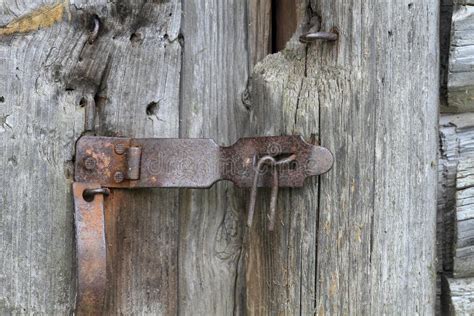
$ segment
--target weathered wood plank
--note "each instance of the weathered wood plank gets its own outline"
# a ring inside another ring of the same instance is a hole
[[[268,30],[267,10],[269,4],[264,1],[250,1],[252,8],[258,7],[261,12],[251,12],[247,1],[224,1],[200,0],[198,1],[185,1],[183,5],[183,25],[184,49],[181,79],[180,137],[209,137],[215,139],[220,145],[230,145],[245,133],[244,127],[248,120],[248,111],[243,102],[249,73],[254,61],[262,57],[268,48]],[[181,190],[180,201],[179,297],[180,303],[179,315],[228,315],[234,313],[235,303],[241,292],[237,282],[238,278],[237,269],[241,257],[243,217],[246,206],[245,199],[239,198],[240,194],[230,183],[218,183],[209,190]],[[251,40],[263,41],[247,43],[250,23]]]
[[[272,0],[247,0],[247,7],[246,12],[248,27],[248,38],[247,42],[248,48],[248,53],[250,57],[249,72],[251,71],[254,65],[268,55],[272,50]]]
[[[9,32],[0,31],[0,171],[2,178],[0,188],[0,314],[71,314],[75,300],[73,221],[71,184],[72,178],[72,164],[75,140],[84,131],[84,110],[79,105],[79,99],[74,91],[67,91],[65,83],[61,81],[61,73],[70,71],[76,64],[79,48],[87,39],[87,27],[75,19],[68,20],[66,3],[53,1],[7,1],[0,4],[0,25],[10,24]],[[36,16],[36,21],[25,20],[24,16]]]
[[[67,75],[70,85],[77,89],[82,89],[85,96],[91,95],[96,98],[97,112],[95,131],[97,135],[137,137],[179,137],[180,74],[182,49],[179,39],[179,32],[181,25],[181,1],[174,0],[163,2],[133,1],[129,2],[96,1],[85,4],[75,3],[75,8],[92,16],[97,14],[101,24],[101,30],[96,41],[83,47],[77,67]],[[107,218],[107,236],[110,263],[107,314],[150,314],[173,315],[178,313],[178,212],[179,206],[177,190],[115,190],[114,195],[106,200]]]
[[[447,278],[443,278],[443,294],[444,292],[442,303],[442,315],[474,315],[474,278],[458,279]]]
[[[255,70],[249,91],[251,104],[245,95],[249,71],[266,50],[266,43],[250,49],[247,24],[267,13],[248,14],[254,2],[200,0],[192,2],[176,0],[154,2],[138,1],[72,1],[61,19],[52,18],[24,29],[29,33],[1,38],[0,63],[8,79],[0,82],[4,99],[0,98],[0,135],[4,148],[0,154],[6,184],[1,188],[0,277],[0,313],[71,314],[74,302],[73,232],[69,168],[75,139],[87,128],[89,133],[135,137],[211,137],[226,145],[247,134],[318,133],[322,144],[332,149],[337,159],[334,170],[319,181],[313,178],[304,189],[282,190],[279,198],[278,227],[272,235],[264,230],[267,196],[263,191],[257,220],[250,232],[242,228],[246,205],[245,194],[223,183],[208,191],[186,190],[154,190],[116,191],[107,201],[107,233],[111,263],[107,314],[248,314],[279,313],[294,314],[331,313],[431,313],[433,286],[429,268],[433,258],[430,202],[435,199],[430,187],[435,176],[431,166],[435,147],[436,79],[436,8],[430,0],[386,6],[375,1],[361,2],[324,1],[300,7],[298,12],[313,14],[298,21],[321,23],[323,31],[337,26],[342,38],[337,45],[322,43],[307,48],[293,39],[282,53],[268,57]],[[38,4],[8,0],[2,7],[2,24],[38,8]],[[96,120],[84,125],[84,109],[79,106],[81,98],[96,99]],[[87,43],[90,25],[95,15],[101,20],[98,38],[91,44]],[[27,189],[38,183],[47,183],[47,189]],[[414,80],[408,84],[403,75],[409,72]],[[420,63],[414,71],[410,59]],[[51,28],[35,31],[36,26]]]
[[[442,116],[440,120],[440,150],[438,196],[438,244],[439,272],[445,272],[456,277],[474,276],[473,255],[474,228],[472,224],[472,202],[474,195],[472,188],[474,181],[473,171],[474,167],[474,114],[469,112],[464,114]]]
[[[261,200],[257,203],[258,213],[254,224],[249,233],[246,260],[246,309],[251,314],[285,314],[292,315],[299,314],[306,315],[314,313],[316,286],[315,282],[316,258],[318,179],[306,181],[304,189],[282,189],[279,194],[276,227],[275,231],[267,232],[267,218],[269,202],[269,191],[261,190]],[[280,134],[299,134],[309,136],[318,130],[319,112],[313,101],[319,97],[313,89],[315,79],[303,77],[305,62],[305,50],[294,40],[289,55],[285,56],[286,50],[281,53],[267,57],[262,64],[256,66],[251,83],[252,91],[252,127],[255,134],[263,135]],[[267,119],[271,112],[271,120]]]
[[[451,37],[451,44],[449,62],[448,85],[448,111],[455,112],[461,112],[474,111],[474,57],[474,38],[472,30],[474,29],[474,6],[468,0],[467,5],[456,5],[452,16]]]
[[[474,159],[460,160],[457,169],[457,182],[456,186],[457,190],[456,195],[455,222],[454,250],[453,275],[455,278],[474,276]]]
[[[339,29],[341,38],[337,44],[320,43],[312,45],[306,52],[303,46],[295,42],[280,53],[268,57],[254,70],[252,83],[252,130],[261,133],[317,132],[323,145],[335,152],[336,161],[333,170],[321,178],[319,191],[316,183],[308,184],[302,192],[282,190],[279,207],[281,226],[271,236],[263,227],[266,210],[265,199],[259,206],[262,212],[257,232],[252,232],[247,259],[247,287],[246,304],[249,311],[265,314],[398,314],[430,314],[434,312],[434,266],[435,206],[438,88],[431,83],[438,81],[438,52],[437,31],[438,7],[434,1],[392,3],[390,8],[379,2],[314,1],[305,20],[321,21],[321,30]],[[407,81],[405,77],[408,72],[413,80]],[[316,278],[311,277],[316,268]]]

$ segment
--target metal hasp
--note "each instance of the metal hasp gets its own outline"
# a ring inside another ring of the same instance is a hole
[[[220,147],[211,139],[171,139],[149,138],[141,139],[110,137],[85,136],[79,139],[76,145],[75,180],[73,187],[75,211],[77,264],[78,274],[76,306],[76,313],[80,315],[102,315],[105,299],[106,277],[106,243],[104,215],[104,196],[108,195],[110,188],[142,188],[161,187],[192,188],[208,188],[219,180],[229,180],[239,187],[252,187],[249,206],[248,225],[252,223],[258,187],[272,187],[269,222],[269,229],[273,230],[277,196],[279,187],[302,187],[306,177],[323,174],[331,169],[334,158],[328,149],[304,141],[302,136],[281,136],[242,138],[230,147]]]

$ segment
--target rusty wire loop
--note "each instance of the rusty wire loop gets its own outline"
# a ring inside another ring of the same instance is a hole
[[[310,43],[314,42],[318,40],[335,41],[338,39],[338,34],[333,32],[311,32],[304,34],[299,37],[300,42],[305,43]]]
[[[96,40],[99,32],[100,24],[99,18],[96,15],[93,19],[94,23],[94,28],[93,26],[92,32],[91,30],[89,36],[88,40],[88,43],[91,44]]]
[[[273,178],[271,191],[270,208],[270,212],[268,216],[269,221],[268,228],[269,232],[274,230],[275,217],[279,185],[278,178],[278,171],[277,166],[288,163],[296,159],[296,155],[294,154],[290,156],[277,161],[274,157],[268,155],[261,157],[257,163],[253,184],[251,190],[251,194],[249,204],[247,225],[250,227],[252,224],[255,211],[256,198],[257,194],[258,185],[258,181],[262,166],[267,162],[271,162]]]
[[[85,189],[83,193],[83,197],[86,201],[90,201],[89,202],[93,200],[95,195],[100,194],[104,194],[102,195],[107,196],[110,194],[110,190],[107,188],[98,188],[94,189]]]

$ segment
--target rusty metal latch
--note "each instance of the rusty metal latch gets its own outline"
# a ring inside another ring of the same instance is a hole
[[[242,138],[230,147],[220,147],[212,139],[169,139],[149,138],[141,139],[109,137],[84,136],[76,143],[75,181],[73,188],[75,208],[76,244],[78,263],[78,288],[75,311],[79,314],[102,314],[105,299],[106,277],[106,255],[104,211],[104,196],[108,196],[109,188],[140,188],[165,187],[208,188],[220,180],[229,180],[239,187],[251,187],[251,192],[248,213],[248,226],[252,223],[258,187],[272,187],[268,228],[273,231],[278,188],[283,187],[302,187],[306,177],[319,175],[329,171],[333,163],[333,156],[328,149],[304,141],[301,136],[285,136]]]

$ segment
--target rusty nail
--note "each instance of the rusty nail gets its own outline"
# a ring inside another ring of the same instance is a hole
[[[301,35],[299,39],[301,43],[311,43],[317,40],[336,41],[338,38],[338,34],[333,32],[312,32]]]
[[[126,147],[125,149],[125,144],[121,143],[117,143],[119,144],[116,144],[114,150],[115,148],[115,153],[119,155],[121,155],[125,153]]]
[[[84,159],[84,166],[87,170],[91,170],[95,169],[96,165],[96,161],[93,157],[89,156]]]
[[[114,177],[114,181],[117,183],[121,183],[124,179],[124,174],[122,172],[118,171],[116,173],[115,171]]]
[[[93,31],[90,31],[88,42],[90,44],[92,44],[97,38],[100,26],[100,22],[98,17],[96,16],[95,15],[93,19],[94,21],[94,26],[92,30]]]

